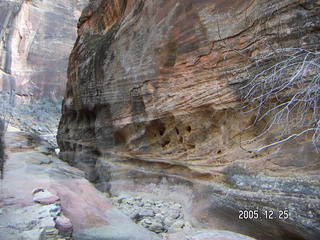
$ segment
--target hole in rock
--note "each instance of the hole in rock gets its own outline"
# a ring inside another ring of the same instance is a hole
[[[187,145],[189,149],[194,149],[195,147],[195,145],[193,144],[189,144]]]
[[[165,131],[164,127],[163,129],[159,129],[159,132],[160,136],[163,136],[165,132]]]
[[[170,142],[170,139],[167,139],[161,144],[163,148],[167,146]]]
[[[175,128],[177,135],[181,134],[180,133],[178,128]]]
[[[188,132],[191,132],[192,128],[191,130],[191,126],[188,126],[187,129]]]
[[[124,134],[120,131],[116,131],[114,134],[114,136],[115,144],[118,145],[125,144],[126,142],[126,138]]]
[[[77,151],[82,151],[82,145],[80,144],[78,144],[77,149]]]
[[[93,149],[91,152],[92,154],[99,157],[100,155],[101,157],[101,152],[97,149]]]
[[[165,124],[160,120],[158,119],[156,120],[151,121],[151,122],[147,127],[147,131],[151,133],[154,133],[154,136],[158,135],[157,134],[157,132],[161,135],[159,136],[163,136],[166,130]]]

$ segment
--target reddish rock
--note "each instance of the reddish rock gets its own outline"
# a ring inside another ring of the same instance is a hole
[[[29,101],[33,97],[43,97],[50,98],[61,97],[65,86],[68,55],[69,55],[76,37],[76,25],[81,11],[89,0],[58,0],[54,1],[46,0],[39,1],[35,0],[1,0],[0,6],[0,90],[15,90],[17,99],[21,101]]]
[[[45,165],[39,165],[39,161],[47,158],[47,156],[38,152],[24,149],[20,152],[11,152],[12,147],[11,144],[16,144],[17,140],[21,142],[27,142],[27,135],[17,132],[8,132],[7,137],[8,163],[5,176],[1,183],[0,199],[4,200],[4,206],[17,207],[23,206],[35,205],[32,197],[38,201],[53,202],[50,200],[57,200],[57,193],[60,198],[59,204],[64,216],[70,220],[73,226],[73,238],[78,240],[81,239],[113,239],[118,240],[122,239],[143,240],[160,240],[157,235],[146,230],[136,224],[114,207],[106,197],[101,193],[89,182],[84,177],[83,172],[68,165],[58,159],[54,159],[57,164]],[[69,227],[68,219],[62,218],[57,222],[63,227]],[[48,206],[53,216],[56,211],[56,206]],[[7,224],[6,218],[0,225]],[[56,197],[49,200],[45,198]],[[30,193],[35,192],[34,196]],[[0,239],[9,239],[0,237]],[[54,221],[52,220],[54,226]]]
[[[57,196],[53,194],[46,189],[36,189],[36,192],[34,194],[33,201],[38,203],[46,205],[55,203],[56,202],[60,200],[61,199]]]
[[[59,230],[59,234],[61,234],[63,236],[72,236],[73,226],[69,218],[68,218],[63,215],[60,216],[58,216],[55,221],[55,227]]]
[[[256,155],[244,149],[254,149],[274,139],[281,131],[274,129],[257,141],[251,141],[266,127],[264,122],[251,127],[257,113],[242,114],[239,90],[247,81],[282,59],[276,56],[263,62],[263,57],[280,48],[303,48],[319,51],[320,2],[305,0],[235,0],[147,0],[95,0],[84,10],[78,25],[78,39],[70,56],[67,85],[57,139],[61,150],[59,157],[85,171],[89,180],[94,181],[103,191],[120,191],[119,187],[136,190],[167,180],[168,185],[186,185],[192,193],[188,202],[193,203],[192,214],[210,226],[215,227],[213,219],[224,223],[223,229],[234,231],[239,229],[244,233],[264,239],[270,238],[264,230],[276,226],[271,235],[280,237],[290,231],[297,232],[307,239],[320,234],[320,226],[313,216],[320,214],[319,200],[319,156],[309,138],[293,141],[285,145],[277,146],[274,151],[266,151]],[[253,230],[249,223],[238,221],[239,209],[251,208],[262,210],[266,207],[276,210],[290,208],[295,220],[281,222],[286,226],[269,222],[254,222],[259,231]],[[302,175],[298,183],[295,175]],[[198,187],[197,183],[203,183],[202,187]]]
[[[32,193],[33,195],[39,192],[44,192],[46,189],[42,187],[38,187],[34,189],[33,189]]]

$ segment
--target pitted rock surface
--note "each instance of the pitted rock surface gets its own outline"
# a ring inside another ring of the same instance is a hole
[[[98,0],[91,2],[83,12],[78,24],[78,37],[69,60],[67,86],[57,138],[60,150],[59,156],[69,163],[85,171],[88,179],[96,184],[100,190],[111,193],[131,191],[156,192],[160,185],[167,185],[168,190],[164,196],[174,194],[170,187],[180,189],[177,195],[190,205],[186,211],[200,226],[234,231],[262,239],[281,239],[286,236],[316,240],[320,233],[320,222],[313,217],[320,215],[319,183],[320,159],[310,137],[306,136],[258,153],[248,151],[270,143],[283,132],[276,127],[256,141],[250,141],[260,134],[266,126],[263,122],[252,127],[257,112],[242,113],[239,90],[250,79],[281,59],[276,56],[264,61],[265,57],[276,49],[297,48],[319,51],[320,2],[308,0],[239,0],[235,1],[221,0],[146,0]],[[287,209],[291,212],[290,220],[264,221],[260,222],[238,221],[239,210],[248,208],[263,210],[267,208],[276,212]],[[297,182],[304,185],[303,189],[297,188]],[[160,223],[154,230],[161,231]]]

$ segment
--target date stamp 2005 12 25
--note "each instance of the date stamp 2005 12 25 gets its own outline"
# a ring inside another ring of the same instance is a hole
[[[280,210],[276,211],[272,210],[267,210],[263,211],[257,210],[239,210],[239,213],[238,218],[244,220],[285,220],[290,218],[290,215],[288,210]]]

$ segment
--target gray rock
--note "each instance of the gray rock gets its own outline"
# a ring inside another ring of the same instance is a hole
[[[133,198],[135,199],[133,200],[138,201],[142,201],[142,197],[138,196],[137,196]]]
[[[154,233],[147,230],[138,225],[133,223],[130,219],[123,215],[119,210],[114,209],[106,212],[106,215],[108,215],[110,224],[99,227],[96,227],[88,229],[82,229],[74,232],[73,237],[74,240],[160,240],[160,237]]]
[[[142,209],[142,210],[138,212],[138,214],[140,218],[149,217],[154,217],[155,215],[154,211],[151,209]]]
[[[15,240],[19,239],[28,240],[41,240],[58,239],[58,232],[52,233],[51,234],[51,238],[49,238],[50,234],[46,233],[51,231],[49,230],[54,228],[55,224],[53,218],[50,214],[50,210],[55,208],[55,205],[43,205],[35,204],[35,205],[22,208],[7,208],[3,216],[0,215],[0,226],[2,227],[0,230],[0,239],[7,240]]]
[[[41,165],[44,164],[50,164],[54,161],[52,159],[48,158],[44,159],[42,159],[40,163]]]
[[[23,238],[21,239],[26,240],[44,240],[45,238],[46,232],[45,234],[45,229],[41,228],[43,229],[33,229],[28,231],[24,231],[23,234]]]
[[[182,220],[178,220],[174,222],[172,226],[173,229],[180,229],[184,227],[184,222]]]
[[[178,219],[180,217],[181,213],[181,212],[177,210],[174,210],[169,212],[169,217],[173,219]]]
[[[156,215],[155,213],[155,217],[154,215],[155,219],[159,219],[158,220],[163,222],[165,218],[165,216],[163,214],[159,213],[157,213]]]
[[[119,209],[133,220],[149,230],[159,234],[161,234],[168,231],[173,232],[180,231],[184,224],[183,217],[182,208],[181,204],[172,201],[168,202],[159,200],[145,199],[139,196],[129,197],[131,196],[121,196],[112,199],[113,203],[118,206]],[[173,226],[177,219],[181,220],[173,227]]]
[[[150,218],[144,218],[140,223],[142,226],[148,229],[153,232],[158,233],[164,232],[165,229],[162,223],[154,219]]]
[[[49,211],[50,212],[54,212],[58,213],[61,212],[61,206],[58,204],[50,204],[52,205],[48,205]]]
[[[46,154],[44,155],[49,155],[50,154],[50,150],[48,146],[43,146],[43,145],[38,147],[35,149],[41,153]],[[49,164],[47,163],[39,163],[42,164]]]
[[[172,228],[172,226],[175,221],[176,220],[171,219],[173,218],[167,217],[166,217],[163,222],[166,228],[169,229],[167,228]]]
[[[164,232],[165,229],[164,228],[163,224],[160,222],[155,221],[149,226],[149,230],[155,232],[155,233],[159,233]]]

